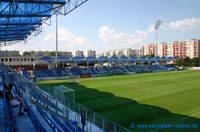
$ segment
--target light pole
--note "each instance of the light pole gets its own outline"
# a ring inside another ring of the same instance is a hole
[[[162,23],[162,21],[161,20],[157,20],[154,28],[155,28],[156,36],[156,51],[155,56],[158,56],[158,31],[157,31]]]
[[[0,64],[2,64],[1,59],[1,44],[0,47]]]
[[[58,68],[58,14],[56,12],[56,68]]]
[[[157,58],[158,54],[158,46],[157,37],[158,39],[157,28],[156,31],[156,55],[155,55]]]

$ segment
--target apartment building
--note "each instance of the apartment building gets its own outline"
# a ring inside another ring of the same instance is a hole
[[[190,57],[188,58],[200,57],[200,40],[199,40],[191,39],[193,40],[183,41],[176,41],[169,43],[163,42],[159,44],[157,46],[154,44],[147,45],[142,47],[140,50],[140,56],[148,55],[150,54],[154,54],[155,56],[164,57],[177,57],[181,58]]]

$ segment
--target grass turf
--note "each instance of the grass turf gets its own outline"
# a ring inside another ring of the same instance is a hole
[[[175,72],[168,72],[156,73],[140,74],[130,75],[114,76],[91,78],[77,79],[80,80],[80,86],[72,86],[66,83],[66,82],[70,80],[57,80],[39,81],[38,84],[44,88],[57,86],[58,85],[64,85],[75,89],[76,97],[76,101],[85,106],[89,108],[103,116],[123,126],[136,131],[136,132],[153,131],[160,131],[164,132],[173,131],[194,131],[200,132],[200,72],[188,71],[177,71]],[[147,124],[164,124],[162,123],[173,125],[166,129],[156,128],[148,128],[151,126],[144,126]],[[135,124],[134,128],[129,127],[131,123]],[[194,127],[196,128],[181,128],[184,127]],[[186,126],[186,124],[192,125],[194,126]],[[142,124],[146,124],[143,126],[138,126]],[[183,126],[176,126],[181,124]]]

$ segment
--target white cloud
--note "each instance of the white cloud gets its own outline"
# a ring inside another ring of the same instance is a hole
[[[188,19],[181,20],[179,21],[171,22],[167,25],[171,28],[177,30],[190,30],[200,28],[200,18],[186,18]]]
[[[103,42],[109,46],[111,47],[109,48],[121,48],[134,47],[132,46],[137,45],[141,43],[142,43],[148,34],[148,33],[153,32],[154,32],[153,26],[151,25],[147,30],[143,31],[137,30],[134,34],[130,34],[122,32],[118,32],[114,29],[108,26],[102,26],[99,30],[99,37]]]
[[[108,26],[102,26],[99,30],[99,37],[104,43],[114,46],[118,45],[116,46],[129,46],[133,45],[133,44],[138,42],[138,40],[137,36],[133,34],[129,34],[121,32],[116,32],[115,30]]]
[[[47,29],[45,31],[40,34],[36,37],[32,37],[30,41],[29,39],[27,44],[25,44],[19,43],[19,44],[8,46],[1,48],[4,50],[18,50],[22,53],[24,51],[45,51],[49,50],[50,51],[55,51],[56,48],[55,43],[55,31],[51,31]],[[62,27],[58,29],[58,47],[59,51],[73,51],[78,49],[85,50],[89,47],[91,47],[91,46],[88,39],[82,36],[77,35],[68,30],[69,29],[63,28]]]
[[[90,41],[86,38],[81,36],[76,35],[68,30],[64,28],[63,29],[62,27],[58,29],[58,37],[59,45],[61,48],[62,49],[71,48],[73,47],[82,45],[90,43],[88,42]],[[51,32],[47,34],[46,35],[44,40],[46,41],[50,41],[55,43],[55,33],[53,32]]]
[[[80,49],[81,50],[85,50],[92,49],[101,50],[99,49],[105,50],[117,48],[121,48],[138,47],[138,45],[144,44],[148,38],[150,34],[150,33],[155,32],[154,24],[152,24],[144,30],[143,31],[139,30],[135,31],[135,33],[127,33],[118,31],[108,26],[103,26],[99,28],[98,32],[98,36],[103,43],[102,45],[98,45],[98,42],[91,44],[88,38],[76,34],[65,28],[61,27],[58,30],[59,46],[59,50],[64,51],[72,51]],[[29,51],[33,50],[37,51],[40,50],[44,51],[49,50],[51,51],[55,50],[55,31],[51,31],[53,30],[47,26],[46,26],[41,34],[40,34],[36,37],[32,37],[30,41],[29,39],[27,44],[20,44],[4,47],[1,49],[6,50],[18,50],[22,52],[25,51]],[[163,22],[159,30],[165,30],[166,28],[166,31],[177,30],[183,31],[188,30],[199,29],[200,27],[200,18],[189,18],[185,19],[172,22]]]
[[[155,25],[153,24],[149,26],[147,30],[147,32],[155,32]]]
[[[99,37],[107,46],[111,46],[108,48],[123,48],[132,47],[136,45],[142,44],[147,38],[147,37],[150,33],[155,32],[155,28],[154,24],[151,24],[147,29],[143,31],[137,30],[134,34],[130,34],[122,32],[118,32],[114,29],[108,26],[104,26],[100,27],[99,32]],[[191,30],[200,28],[200,18],[188,18],[186,19],[173,22],[162,22],[162,23],[159,30],[167,29],[172,30]]]

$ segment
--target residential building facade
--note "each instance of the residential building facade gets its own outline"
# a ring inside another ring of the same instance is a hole
[[[176,41],[169,43],[163,42],[157,45],[157,46],[154,44],[147,45],[142,47],[140,50],[140,56],[143,56],[152,54],[156,56],[163,57],[176,57],[183,58],[187,57],[191,58],[200,57],[200,40],[191,39],[193,40],[183,41]]]
[[[134,49],[128,48],[126,49],[121,49],[109,50],[109,51],[104,53],[104,56],[110,57],[115,56],[119,57],[124,56],[130,57],[135,56],[139,56],[139,49]]]
[[[87,53],[87,57],[91,56],[92,57],[96,57],[96,51],[94,50],[88,50]]]
[[[84,55],[83,51],[78,50],[76,51],[75,52],[75,56],[84,57]]]
[[[13,56],[20,56],[20,55],[19,51],[0,51],[0,56],[8,57]]]

